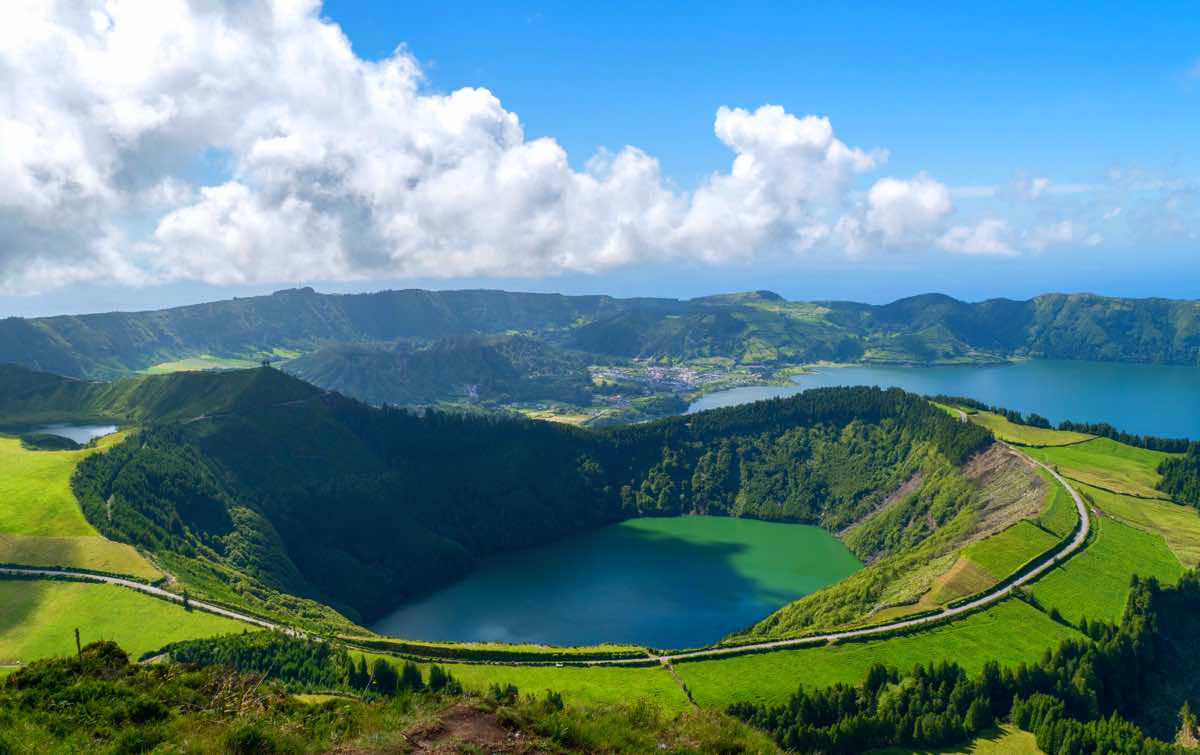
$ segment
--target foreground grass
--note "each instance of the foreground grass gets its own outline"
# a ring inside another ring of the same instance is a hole
[[[1096,508],[1104,514],[1142,530],[1155,533],[1163,537],[1171,550],[1183,565],[1189,568],[1200,564],[1200,511],[1190,506],[1178,504],[1163,500],[1149,500],[1114,494],[1091,486],[1079,485],[1081,491],[1091,498]]]
[[[1077,631],[1049,619],[1044,613],[1021,601],[1012,598],[983,611],[958,620],[894,638],[739,656],[734,658],[676,663],[676,669],[700,706],[723,707],[737,701],[784,704],[800,684],[819,688],[840,682],[859,684],[873,662],[904,669],[928,661],[956,661],[970,673],[978,673],[989,659],[1010,665],[1037,660],[1046,649],[1058,646],[1063,639],[1081,637]]]
[[[1000,440],[1027,446],[1059,446],[1082,442],[1094,437],[1083,433],[1033,427],[1014,423],[1000,415],[989,412],[976,412],[968,415],[971,421],[988,428]]]
[[[1061,539],[1027,520],[1022,520],[995,535],[972,544],[962,552],[964,557],[983,569],[997,580],[1005,578],[1026,563],[1054,546]]]
[[[242,631],[251,627],[243,623],[198,611],[186,611],[180,606],[147,596],[126,588],[110,585],[55,581],[0,580],[0,666],[44,657],[69,655],[75,652],[74,629],[79,627],[83,643],[104,639],[115,640],[135,657],[174,641]]]
[[[1097,438],[1087,442],[1063,447],[1025,449],[1028,454],[1056,467],[1061,474],[1080,482],[1122,494],[1154,498],[1164,498],[1165,494],[1155,488],[1161,478],[1157,469],[1162,460],[1168,457],[1166,453],[1133,447],[1105,438]]]
[[[10,683],[0,685],[0,752],[61,753],[92,752],[280,753],[371,752],[722,753],[774,753],[778,750],[766,735],[714,710],[669,714],[644,699],[613,705],[580,707],[553,696],[520,690],[497,690],[485,695],[464,696],[443,693],[403,691],[394,696],[307,695],[301,698],[291,694],[287,683],[239,673],[220,665],[200,668],[170,664],[131,665],[121,649],[107,642],[85,647],[81,657],[39,662],[10,676]]]
[[[1142,531],[1103,516],[1093,519],[1095,534],[1085,549],[1040,578],[1031,588],[1038,602],[1048,609],[1056,608],[1065,619],[1075,624],[1082,618],[1101,619],[1116,623],[1122,616],[1128,596],[1131,576],[1154,577],[1164,584],[1175,584],[1183,572],[1183,568],[1159,535]]]
[[[527,692],[542,692],[548,689],[561,693],[568,702],[580,705],[609,705],[647,699],[664,712],[679,712],[690,709],[686,696],[667,670],[660,666],[521,666],[483,663],[477,664],[439,662],[435,665],[450,671],[468,691],[485,692],[494,684],[512,684]],[[352,652],[352,657],[365,656],[369,664],[379,656],[395,662],[394,656],[369,652]],[[428,673],[428,666],[423,666],[423,672]]]

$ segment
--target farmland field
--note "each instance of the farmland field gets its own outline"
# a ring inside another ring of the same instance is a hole
[[[985,570],[998,580],[1007,577],[1024,564],[1054,546],[1060,539],[1040,528],[1028,520],[1021,520],[1014,525],[990,537],[972,544],[963,551],[963,556]]]
[[[1048,472],[1040,468],[1036,471],[1045,483],[1048,491],[1047,500],[1037,520],[1038,524],[1043,528],[1061,537],[1066,537],[1074,531],[1079,521],[1079,514],[1074,502],[1063,486],[1056,481]]]
[[[1011,599],[953,622],[894,638],[740,656],[732,658],[676,663],[675,668],[701,706],[724,706],[740,700],[783,704],[801,683],[808,687],[824,687],[838,682],[859,683],[873,662],[906,669],[918,663],[953,659],[974,675],[991,659],[1010,665],[1037,659],[1045,649],[1055,647],[1064,639],[1081,636],[1076,631],[1049,619],[1045,614],[1019,600]],[[997,643],[997,637],[1005,637],[1005,642]]]
[[[1182,574],[1183,568],[1159,535],[1141,531],[1107,517],[1099,517],[1093,523],[1096,534],[1086,548],[1040,578],[1032,587],[1035,597],[1046,609],[1057,608],[1064,618],[1074,624],[1082,617],[1118,622],[1124,610],[1132,575],[1153,576],[1165,583],[1175,583]]]
[[[1000,440],[1026,446],[1061,446],[1088,440],[1094,436],[1082,433],[1040,428],[1014,423],[1002,416],[994,413],[981,411],[969,414],[969,420],[988,428]]]
[[[1010,724],[1005,724],[999,728],[988,731],[977,737],[967,745],[936,750],[893,748],[875,751],[874,755],[1044,755],[1037,747],[1035,736]]]
[[[1164,453],[1125,445],[1107,438],[1097,438],[1088,442],[1062,447],[1025,449],[1030,455],[1056,467],[1063,475],[1081,482],[1119,493],[1154,498],[1162,498],[1166,495],[1154,488],[1160,478],[1157,469],[1159,463],[1169,455]]]
[[[1164,500],[1149,500],[1114,494],[1091,486],[1079,485],[1080,491],[1089,496],[1100,511],[1109,516],[1140,529],[1161,535],[1177,558],[1187,567],[1193,567],[1200,563],[1200,512],[1190,506],[1172,503]]]

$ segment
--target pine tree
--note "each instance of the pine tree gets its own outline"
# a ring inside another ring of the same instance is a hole
[[[399,688],[408,690],[417,691],[423,690],[424,686],[419,667],[410,661],[404,663],[399,679]]]

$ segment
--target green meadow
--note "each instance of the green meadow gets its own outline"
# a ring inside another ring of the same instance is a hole
[[[985,570],[998,580],[1007,577],[1027,562],[1045,552],[1059,542],[1060,538],[1040,528],[1029,520],[1022,520],[997,534],[972,544],[963,550],[963,556]]]
[[[206,354],[157,364],[141,371],[146,374],[156,375],[184,371],[240,369],[250,368],[258,366],[258,362],[244,359],[218,357]]]
[[[1056,608],[1065,619],[1077,624],[1082,617],[1118,622],[1123,614],[1132,576],[1155,577],[1165,583],[1175,583],[1183,572],[1183,568],[1160,535],[1139,530],[1108,517],[1100,516],[1093,519],[1094,534],[1086,548],[1040,578],[1031,588],[1038,602],[1047,609]]]
[[[1107,438],[1096,438],[1087,442],[1062,447],[1025,449],[1030,455],[1055,467],[1063,475],[1080,482],[1118,493],[1160,499],[1165,495],[1155,488],[1160,479],[1156,468],[1168,454],[1129,446]]]
[[[1082,433],[1034,427],[1015,423],[1000,415],[989,412],[975,412],[968,415],[970,420],[991,430],[998,439],[1007,442],[1028,446],[1060,446],[1088,440],[1094,436]]]
[[[70,479],[76,465],[86,456],[114,445],[124,438],[127,433],[115,433],[99,440],[95,447],[72,451],[26,450],[17,437],[0,437],[0,532],[36,536],[78,536],[97,535],[96,531],[86,520],[70,488]]]
[[[63,566],[126,574],[146,579],[157,579],[162,574],[130,545],[110,541],[99,534],[85,518],[70,486],[71,475],[80,461],[93,453],[101,452],[121,441],[129,433],[121,432],[100,438],[95,446],[73,451],[30,450],[23,447],[17,438],[0,436],[0,563],[40,566]]]
[[[1104,514],[1139,529],[1160,535],[1174,554],[1185,567],[1193,567],[1200,563],[1200,511],[1191,506],[1178,504],[1163,500],[1150,500],[1115,494],[1087,485],[1079,485],[1080,490],[1092,499],[1096,508]]]
[[[1056,481],[1048,472],[1040,468],[1036,471],[1046,485],[1048,491],[1047,498],[1042,510],[1037,519],[1037,524],[1061,538],[1070,535],[1075,529],[1079,520],[1078,511],[1073,499],[1063,486]]]
[[[900,668],[936,661],[956,661],[972,674],[978,673],[989,659],[1012,665],[1033,660],[1065,639],[1080,636],[1077,631],[1049,619],[1046,614],[1021,601],[1011,598],[986,610],[909,634],[891,638],[747,655],[731,658],[676,663],[674,667],[700,705],[723,707],[736,701],[784,703],[799,684],[817,688],[840,682],[859,683],[872,664],[881,663]]]
[[[0,580],[0,665],[11,665],[49,656],[60,656],[75,652],[74,629],[79,628],[83,644],[99,640],[114,640],[134,657],[179,640],[231,633],[254,628],[240,622],[199,611],[187,611],[183,607],[115,585],[58,581]]]

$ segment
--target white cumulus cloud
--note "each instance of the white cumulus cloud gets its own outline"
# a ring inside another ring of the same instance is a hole
[[[862,193],[854,184],[886,162],[887,152],[847,145],[826,117],[793,115],[779,106],[717,109],[713,133],[732,152],[732,165],[684,192],[662,177],[657,160],[633,146],[601,152],[576,171],[557,140],[526,138],[520,119],[484,87],[429,93],[419,63],[402,48],[381,62],[359,59],[339,27],[321,18],[318,0],[9,0],[0,22],[0,290],[30,290],[83,281],[112,281],[134,285],[182,279],[227,283],[352,279],[374,276],[527,276],[606,269],[648,260],[687,258],[717,263],[770,250],[866,253],[874,250],[928,246],[959,252],[1005,254],[1009,231],[990,221],[956,221],[950,189],[929,175],[878,179]],[[217,153],[229,170],[196,172],[197,156]]]

